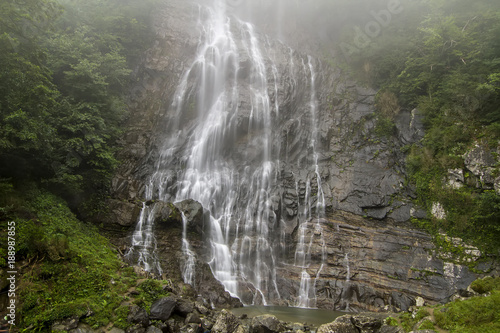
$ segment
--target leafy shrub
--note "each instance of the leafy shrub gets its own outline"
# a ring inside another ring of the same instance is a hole
[[[387,317],[384,321],[386,325],[392,326],[396,326],[397,327],[399,325],[397,319],[396,319],[392,317]]]
[[[494,290],[500,290],[500,277],[486,277],[483,279],[478,279],[474,281],[471,285],[471,288],[475,291],[480,294],[484,294],[490,292]]]

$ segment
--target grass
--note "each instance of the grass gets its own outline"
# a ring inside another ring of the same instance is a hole
[[[456,301],[440,307],[435,313],[436,325],[452,333],[456,332],[467,333],[487,333],[500,332],[500,290],[494,290],[491,295],[486,297],[480,296],[463,301]]]
[[[24,193],[12,193],[18,203],[0,220],[0,230],[5,231],[8,219],[16,221],[17,247],[16,258],[21,268],[22,278],[19,282],[18,293],[20,298],[19,313],[20,322],[18,326],[21,332],[49,332],[53,321],[75,316],[95,328],[111,324],[123,328],[127,326],[126,317],[128,311],[126,291],[137,284],[137,277],[131,267],[125,267],[106,239],[98,233],[96,227],[79,221],[70,210],[62,199],[43,191],[32,189]],[[0,203],[4,206],[5,201]]]
[[[471,286],[475,291],[484,295],[469,298],[464,300],[459,300],[443,305],[432,307],[424,307],[413,313],[402,313],[397,318],[387,318],[386,323],[392,326],[400,326],[407,332],[411,331],[415,328],[420,330],[429,329],[442,332],[457,333],[495,333],[500,332],[500,277],[487,277],[485,278],[476,280]],[[419,323],[418,327],[415,326]]]

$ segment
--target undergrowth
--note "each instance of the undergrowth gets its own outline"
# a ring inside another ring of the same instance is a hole
[[[19,314],[21,332],[49,332],[54,321],[70,317],[77,317],[94,328],[105,326],[111,323],[124,329],[127,325],[126,318],[128,311],[126,291],[136,285],[137,277],[131,267],[124,267],[116,252],[111,248],[108,240],[99,234],[95,226],[83,223],[76,218],[63,200],[49,193],[31,188],[28,192],[12,192],[9,200],[2,199],[1,206],[6,207],[6,202],[15,199],[16,203],[1,220],[1,230],[4,230],[8,220],[16,221],[17,245],[16,261],[22,270],[22,278],[18,286],[20,299]]]

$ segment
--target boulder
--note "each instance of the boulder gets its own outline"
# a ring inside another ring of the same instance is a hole
[[[361,333],[374,333],[378,332],[383,323],[384,322],[380,319],[368,316],[362,315],[356,315],[351,318],[351,320],[355,327],[359,329]]]
[[[175,308],[177,303],[176,298],[169,296],[171,297],[167,297],[161,298],[154,302],[151,306],[151,310],[150,319],[154,320],[158,320],[165,321],[169,319]]]
[[[271,333],[280,332],[282,328],[280,321],[276,317],[272,315],[267,314],[265,315],[257,316],[252,319],[250,329],[250,333]]]
[[[125,201],[110,199],[108,201],[109,213],[106,219],[107,223],[117,225],[123,227],[130,227],[134,226],[137,222],[139,218],[141,210],[141,207],[133,203]]]
[[[240,323],[235,315],[229,311],[225,309],[220,312],[220,313],[217,318],[215,323],[211,330],[212,333],[224,333],[233,332],[237,329],[240,324]]]
[[[153,203],[154,207],[154,213],[155,211],[154,219],[154,224],[161,228],[169,228],[176,227],[182,229],[183,225],[182,218],[181,214],[178,208],[169,202],[157,201]]]
[[[335,321],[330,323],[321,325],[318,329],[316,333],[359,333],[359,332],[355,326],[350,323],[344,322],[339,322]]]
[[[180,314],[181,316],[186,317],[186,316],[194,311],[194,306],[193,302],[190,301],[185,299],[179,299],[177,302],[176,309],[175,307],[175,312]]]
[[[146,310],[136,305],[132,305],[129,312],[127,319],[130,323],[137,324],[138,324],[144,327],[147,327],[149,323],[149,318],[147,313]]]
[[[203,207],[199,202],[189,199],[174,204],[184,215],[186,219],[188,232],[193,232],[201,235],[203,230],[204,218],[204,211]]]

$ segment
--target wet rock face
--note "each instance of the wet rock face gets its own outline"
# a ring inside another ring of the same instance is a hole
[[[468,286],[477,276],[467,268],[467,264],[450,263],[445,259],[446,255],[436,250],[429,235],[406,224],[390,222],[377,222],[348,214],[320,221],[320,225],[324,233],[324,240],[326,247],[326,261],[322,261],[322,239],[314,236],[311,245],[311,261],[307,271],[313,277],[321,268],[321,275],[316,281],[317,307],[338,310],[362,311],[364,309],[374,311],[396,309],[407,310],[416,303],[417,296],[429,303],[437,303],[446,301],[456,292],[467,289]],[[293,290],[300,284],[301,270],[291,266],[282,266],[279,272],[284,289]]]

